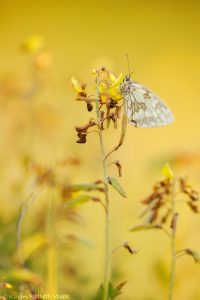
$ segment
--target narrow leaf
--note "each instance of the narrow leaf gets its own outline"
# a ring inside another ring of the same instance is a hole
[[[116,286],[116,289],[120,291],[121,291],[121,290],[127,282],[128,281],[125,281],[121,283]]]
[[[108,298],[111,299],[109,300],[114,299],[122,293],[121,290],[126,283],[127,282],[124,282],[118,285],[119,286],[114,287],[112,283],[109,283],[108,294]],[[104,298],[104,288],[102,284],[99,288],[95,297],[93,300],[103,300]]]
[[[109,299],[114,299],[118,296],[122,294],[122,291],[121,290],[126,282],[124,282],[115,287],[111,284],[113,283],[109,283]]]
[[[85,191],[100,190],[101,188],[101,186],[99,184],[95,183],[84,183],[80,184],[75,184],[69,187],[70,191],[75,192],[81,191]]]
[[[117,180],[116,178],[112,177],[108,177],[108,183],[111,184],[114,189],[123,197],[127,198],[126,194],[124,190],[120,184]]]
[[[71,208],[76,206],[79,205],[83,204],[93,199],[92,198],[90,195],[88,195],[82,194],[84,195],[79,195],[67,201],[65,205],[63,206],[66,208]]]
[[[185,250],[186,254],[191,255],[195,261],[196,263],[200,263],[200,253],[191,249],[190,250],[189,248]]]
[[[131,232],[141,231],[144,230],[157,229],[161,229],[163,228],[159,225],[151,224],[141,224],[143,225],[138,225],[133,227],[133,228],[130,229]]]
[[[96,295],[93,300],[102,300],[104,295],[104,289],[102,284],[101,284],[98,290]]]
[[[18,269],[15,269],[0,271],[0,275],[2,278],[6,277],[6,280],[11,281],[16,281],[20,282],[24,281],[32,283],[36,285],[44,285],[44,283],[41,277],[37,274],[26,269],[20,268],[16,268]]]
[[[45,235],[41,233],[38,233],[31,236],[24,240],[23,241],[21,244],[21,252],[23,260],[25,261],[33,254],[38,251],[43,249],[48,246],[49,242],[49,241]],[[18,252],[14,255],[17,257],[18,256]]]

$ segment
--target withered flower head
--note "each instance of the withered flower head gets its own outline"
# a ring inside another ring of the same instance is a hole
[[[36,177],[38,184],[47,184],[52,186],[55,185],[55,175],[53,170],[47,167],[43,166],[40,165],[36,163],[32,163],[31,166],[36,175]]]
[[[99,69],[93,69],[91,74],[95,75],[95,90],[99,89],[98,90],[98,94],[94,95],[88,91],[86,84],[82,84],[73,76],[71,79],[71,83],[77,94],[74,100],[86,102],[88,112],[91,112],[93,109],[93,103],[98,102],[99,108],[100,124],[97,122],[92,126],[90,122],[85,125],[80,127],[78,126],[75,127],[77,134],[78,138],[77,143],[86,143],[87,139],[88,130],[90,127],[96,125],[99,129],[103,130],[108,129],[112,122],[115,129],[119,126],[117,121],[121,116],[121,108],[123,104],[119,101],[123,99],[120,90],[120,85],[125,77],[121,74],[117,77],[103,66]],[[106,127],[103,125],[106,121]]]
[[[170,167],[169,164],[165,164],[162,170],[162,172],[165,178],[155,184],[152,189],[152,193],[141,202],[147,206],[147,207],[141,215],[142,216],[149,214],[148,222],[151,223],[163,224],[166,223],[169,217],[172,213],[172,207],[171,209],[172,201],[172,196],[175,197],[173,201],[177,202],[176,196],[182,193],[186,195],[187,197],[186,203],[189,207],[194,213],[199,213],[199,208],[197,202],[199,199],[199,195],[188,183],[185,178],[175,178],[173,172]],[[175,215],[172,215],[171,228],[177,227],[173,224],[175,224]]]

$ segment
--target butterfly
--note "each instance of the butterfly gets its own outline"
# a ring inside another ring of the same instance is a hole
[[[164,126],[169,124],[173,122],[174,118],[172,113],[165,103],[152,91],[148,88],[142,84],[136,82],[131,79],[130,75],[126,75],[124,79],[120,86],[121,93],[124,99],[124,104],[125,112],[128,118],[129,123],[136,127],[143,128],[152,128]]]

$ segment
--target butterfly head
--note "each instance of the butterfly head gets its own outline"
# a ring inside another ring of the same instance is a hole
[[[120,86],[121,91],[122,95],[128,92],[129,91],[131,86],[133,82],[131,79],[131,75],[126,75],[123,80],[123,81]]]

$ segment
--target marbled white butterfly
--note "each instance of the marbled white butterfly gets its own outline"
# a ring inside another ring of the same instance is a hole
[[[163,101],[153,92],[148,88],[142,84],[136,82],[131,79],[129,74],[124,79],[120,86],[121,93],[125,101],[124,105],[126,114],[128,118],[130,124],[134,125],[135,127],[148,128],[159,127],[164,126],[173,122],[174,118],[172,113]]]

